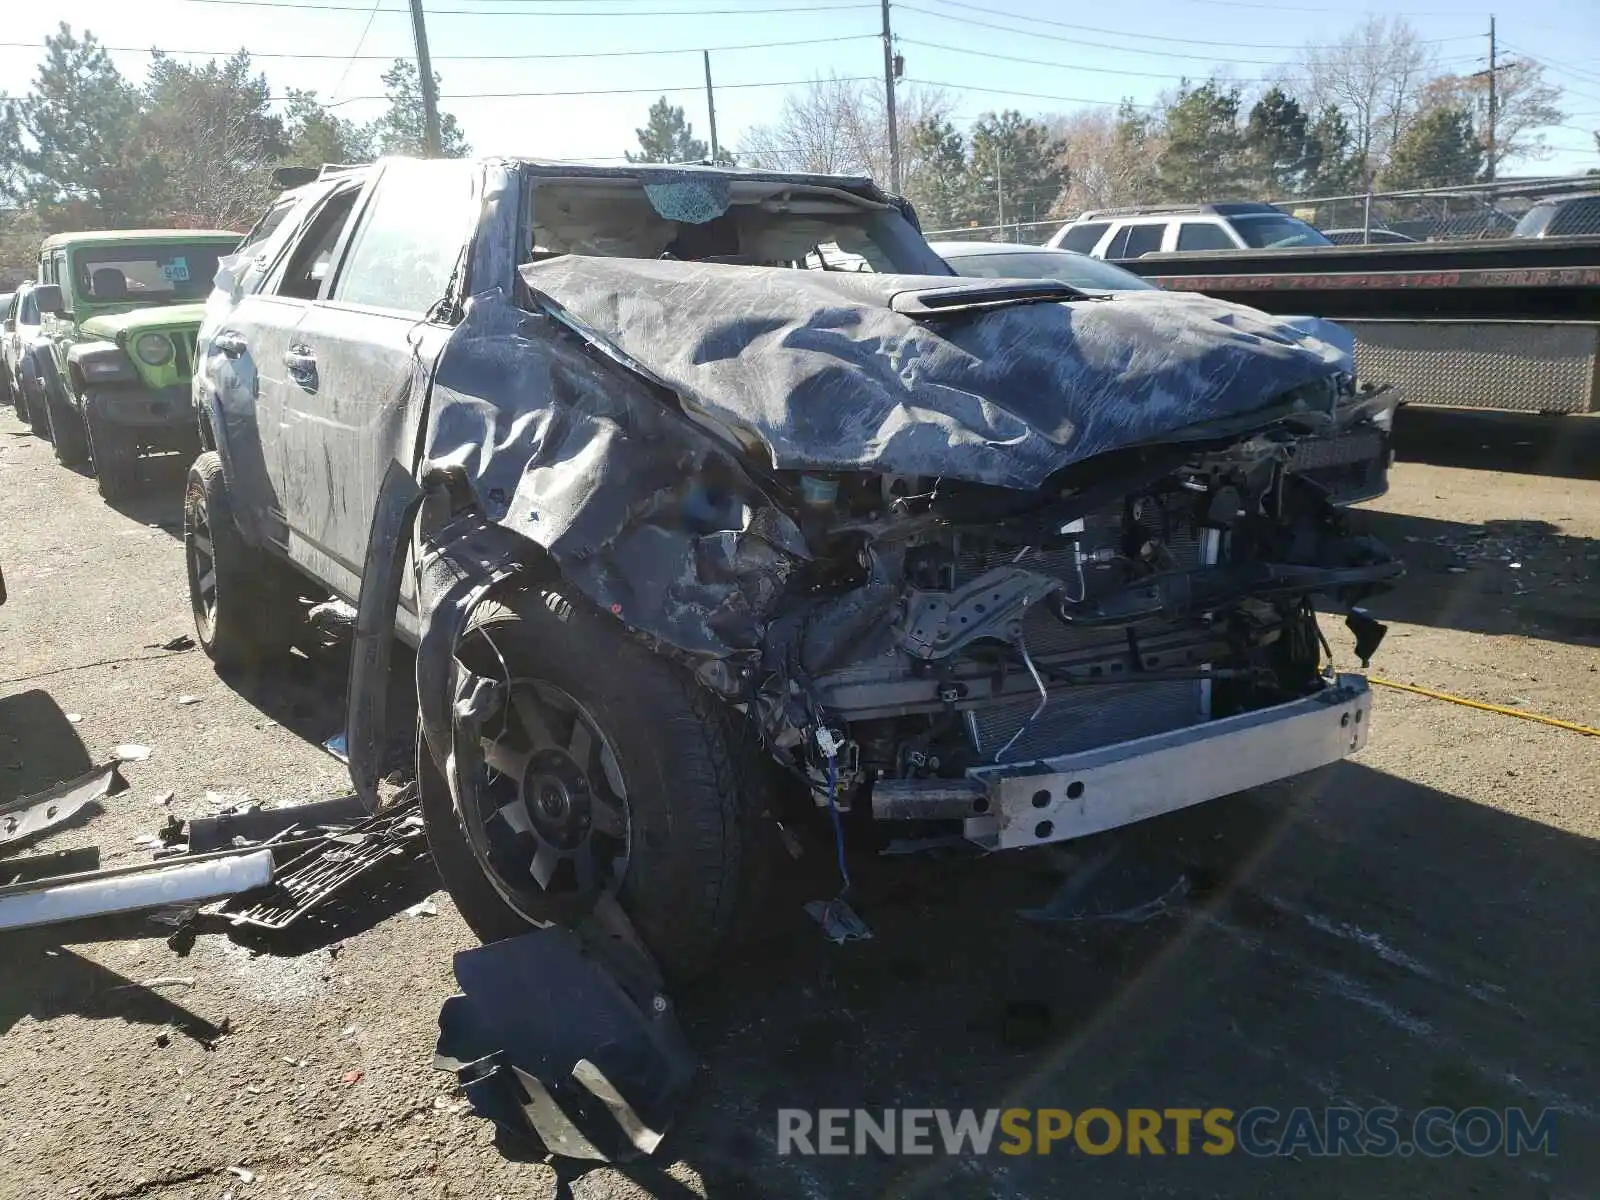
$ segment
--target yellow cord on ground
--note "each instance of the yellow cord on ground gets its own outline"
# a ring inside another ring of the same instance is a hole
[[[1586,735],[1600,737],[1600,730],[1549,716],[1524,711],[1513,707],[1490,704],[1415,685],[1397,682],[1369,674],[1365,677],[1370,683],[1480,710],[1541,723]]]

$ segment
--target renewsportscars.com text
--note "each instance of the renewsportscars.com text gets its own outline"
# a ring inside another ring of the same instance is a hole
[[[777,1125],[778,1154],[859,1155],[870,1153],[913,1155],[1051,1154],[1060,1153],[1146,1155],[1352,1156],[1356,1157],[1555,1154],[1555,1113],[1547,1109],[1533,1116],[1521,1108],[1426,1108],[1408,1117],[1396,1108],[1298,1107],[1285,1110],[1259,1105],[1241,1110],[1229,1108],[1029,1109],[779,1109]]]

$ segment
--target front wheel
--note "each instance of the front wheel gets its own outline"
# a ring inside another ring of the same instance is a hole
[[[85,416],[89,445],[99,492],[104,500],[115,501],[135,490],[137,479],[138,445],[134,431],[104,419],[92,395],[86,399]]]
[[[198,640],[212,661],[222,668],[253,667],[287,653],[293,637],[296,616],[295,597],[286,568],[244,539],[235,520],[220,457],[215,451],[199,455],[189,472],[184,500],[184,542],[189,591]]]
[[[728,710],[673,665],[628,640],[620,626],[554,589],[516,598],[513,607],[487,602],[473,616],[458,652],[461,660],[482,675],[508,681],[508,701],[455,756],[462,790],[459,810],[426,745],[419,740],[419,783],[429,842],[443,881],[468,924],[485,941],[501,940],[544,924],[576,924],[604,891],[614,892],[668,976],[681,980],[701,974],[743,927],[769,874],[773,825],[760,814],[763,797],[751,794],[748,749]]]

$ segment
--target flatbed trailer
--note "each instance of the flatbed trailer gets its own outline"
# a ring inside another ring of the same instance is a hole
[[[1358,367],[1365,376],[1397,385],[1407,403],[1561,413],[1600,412],[1600,236],[1403,245],[1152,255],[1119,264],[1171,290],[1195,290],[1281,315],[1307,313],[1336,319],[1356,335]]]

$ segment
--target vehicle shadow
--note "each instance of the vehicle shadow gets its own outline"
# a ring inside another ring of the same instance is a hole
[[[18,966],[27,962],[27,969],[0,971],[0,1037],[25,1016],[40,1022],[69,1014],[91,1020],[115,1020],[174,1030],[210,1048],[227,1030],[194,1013],[163,992],[143,986],[61,945],[77,926],[62,925],[54,929],[0,933],[0,959]],[[103,920],[95,932],[101,937],[105,933]]]
[[[852,904],[873,932],[872,940],[834,946],[785,899],[771,909],[785,929],[711,980],[676,997],[707,1080],[681,1113],[656,1162],[680,1161],[704,1181],[707,1195],[1055,1196],[1085,1184],[1138,1195],[1165,1179],[1174,1194],[1198,1194],[1147,1157],[1090,1157],[1065,1144],[1052,1156],[893,1157],[880,1152],[821,1157],[779,1156],[777,1109],[944,1108],[1231,1107],[1389,1103],[1412,1115],[1428,1105],[1561,1108],[1561,1158],[1509,1159],[1214,1158],[1184,1160],[1182,1177],[1206,1194],[1461,1195],[1480,1184],[1503,1196],[1545,1196],[1595,1177],[1600,1119],[1586,1103],[1600,1084],[1600,1043],[1590,1006],[1600,984],[1600,842],[1347,762],[1287,788],[1245,794],[1145,823],[1120,835],[1127,852],[1179,865],[1193,883],[1189,901],[1151,921],[1024,921],[1018,910],[1040,908],[1086,853],[1082,846],[941,862],[851,856]],[[825,899],[839,889],[829,855],[808,855],[799,872],[803,897]]]
[[[141,458],[138,464],[134,489],[126,495],[108,503],[114,510],[131,519],[145,525],[158,527],[173,537],[181,539],[183,531],[183,501],[186,473],[193,460],[187,456],[171,454]]]
[[[1600,419],[1587,415],[1543,416],[1536,414],[1419,407],[1406,404],[1396,415],[1393,443],[1398,459],[1442,466],[1586,479],[1600,479]]]
[[[1600,573],[1600,540],[1561,533],[1557,527],[1543,520],[1499,520],[1478,524],[1367,509],[1355,512],[1355,526],[1383,541],[1406,565],[1406,576],[1394,590],[1375,597],[1366,606],[1380,619],[1492,634],[1517,634],[1583,644],[1600,644],[1600,613],[1593,582]]]
[[[73,723],[48,691],[37,688],[0,698],[0,803],[41,792],[58,782],[82,775],[94,765]]]

